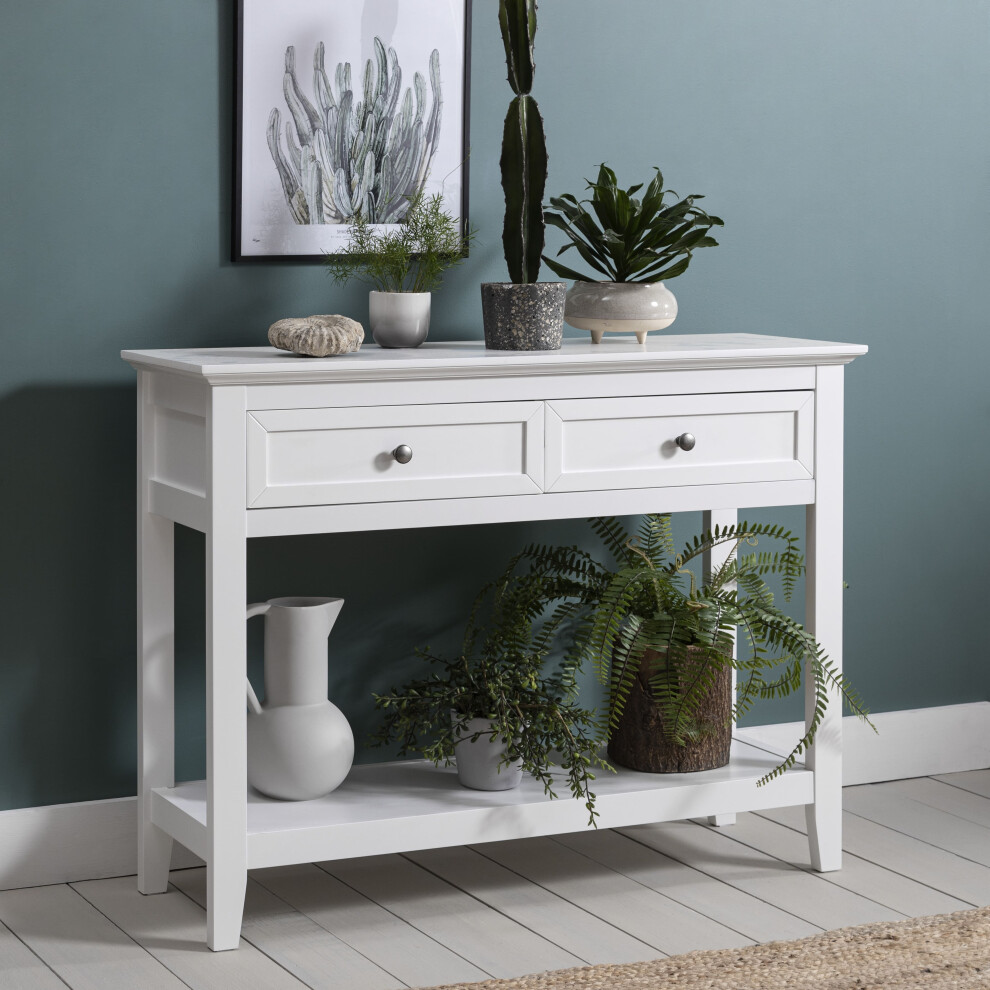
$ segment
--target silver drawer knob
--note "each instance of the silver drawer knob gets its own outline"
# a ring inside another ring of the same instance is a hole
[[[409,463],[411,461],[413,454],[413,450],[407,445],[403,444],[398,446],[391,452],[393,457],[398,463],[403,464]]]
[[[694,435],[690,433],[684,433],[675,438],[676,445],[681,449],[685,451],[690,451],[696,446],[696,439]]]

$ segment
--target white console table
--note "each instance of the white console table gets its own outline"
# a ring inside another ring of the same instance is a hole
[[[139,376],[139,890],[148,894],[166,890],[173,838],[206,860],[208,881],[208,945],[217,950],[238,945],[247,872],[253,868],[586,829],[587,811],[571,797],[548,802],[538,785],[488,794],[460,789],[453,774],[419,761],[356,767],[339,790],[320,800],[298,803],[269,800],[248,791],[245,758],[246,540],[255,537],[704,509],[707,525],[734,523],[739,508],[792,504],[807,505],[806,625],[841,667],[843,366],[867,351],[864,346],[742,334],[608,340],[600,345],[568,340],[559,352],[488,352],[480,342],[425,345],[412,351],[372,347],[331,359],[308,359],[265,348],[124,351]],[[755,782],[778,762],[774,756],[736,740],[726,768],[687,775],[601,774],[595,784],[601,828],[709,815],[727,821],[734,812],[786,805],[806,805],[812,861],[818,870],[838,870],[841,856],[841,710],[835,698],[807,760],[761,789]],[[173,523],[199,530],[206,536],[207,656],[207,779],[176,786],[174,778]],[[698,439],[693,451],[680,450],[673,441],[687,431]],[[392,453],[402,444],[412,449],[412,460],[401,464]]]

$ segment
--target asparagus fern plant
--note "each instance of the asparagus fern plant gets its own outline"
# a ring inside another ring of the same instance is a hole
[[[385,713],[383,723],[373,741],[380,745],[397,740],[400,755],[417,752],[437,764],[449,765],[453,759],[455,741],[479,737],[467,725],[473,718],[491,719],[494,736],[508,745],[500,767],[521,760],[523,769],[541,782],[550,798],[556,797],[555,785],[562,771],[571,794],[589,810],[589,824],[595,824],[594,767],[610,769],[599,755],[595,713],[576,704],[575,661],[547,662],[563,613],[544,618],[545,603],[558,597],[555,575],[548,573],[542,580],[514,575],[509,571],[478,593],[468,621],[461,652],[456,657],[442,657],[427,647],[416,652],[431,668],[428,673],[375,698],[376,706]]]
[[[339,285],[355,278],[370,284],[380,292],[430,292],[439,288],[444,271],[461,263],[475,234],[473,230],[462,233],[460,223],[444,209],[442,194],[426,197],[420,194],[414,196],[402,224],[391,227],[376,226],[364,212],[354,215],[348,220],[349,240],[342,253],[324,256],[329,273]]]
[[[516,97],[511,101],[504,123],[500,169],[506,207],[503,231],[503,248],[511,280],[515,283],[535,283],[538,279],[545,238],[545,224],[542,204],[547,176],[548,162],[542,116],[531,92],[535,69],[534,43],[537,26],[537,0],[499,0],[499,22],[505,51],[509,83]]]
[[[545,222],[564,231],[568,239],[557,255],[574,248],[589,267],[612,282],[657,282],[684,274],[696,249],[715,246],[719,243],[708,234],[712,227],[725,225],[719,217],[709,215],[694,203],[704,196],[693,194],[678,200],[677,194],[663,188],[663,177],[659,168],[641,199],[634,198],[643,184],[621,189],[614,172],[602,163],[597,181],[586,180],[592,199],[579,201],[572,193],[550,198],[550,204],[557,212],[545,211]],[[582,273],[545,256],[543,260],[559,277],[579,281],[597,281],[596,277]],[[669,194],[676,201],[665,206],[664,200]]]
[[[699,709],[720,670],[729,665],[740,673],[732,716],[741,717],[757,700],[787,696],[800,687],[804,674],[812,679],[815,704],[804,734],[783,761],[759,781],[762,785],[790,768],[815,739],[834,689],[854,713],[867,720],[867,711],[847,679],[835,667],[811,634],[779,608],[765,578],[778,575],[787,601],[805,565],[795,536],[780,526],[743,523],[697,535],[675,554],[668,515],[645,516],[634,536],[616,518],[593,519],[592,527],[616,562],[608,567],[580,549],[530,545],[511,562],[510,569],[530,565],[522,580],[549,588],[561,601],[551,618],[556,624],[573,615],[582,616],[567,661],[570,666],[591,663],[608,692],[607,709],[600,721],[602,737],[617,726],[644,658],[650,663],[649,685],[654,703],[659,707],[667,739],[683,746],[707,730],[699,721]],[[703,583],[689,566],[717,547],[730,545],[729,557]],[[732,655],[732,634],[737,627],[749,648],[741,659]],[[755,546],[767,539],[782,547],[777,551],[739,552]]]

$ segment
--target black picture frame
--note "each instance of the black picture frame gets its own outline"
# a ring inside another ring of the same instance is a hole
[[[472,0],[460,0],[452,18],[447,0],[237,0],[232,231],[231,255],[233,262],[284,261],[318,263],[347,241],[346,217],[364,203],[371,212],[382,208],[382,223],[400,222],[409,191],[443,192],[447,209],[468,229],[471,34]],[[363,99],[370,75],[374,109],[368,114]],[[348,119],[350,142],[339,128],[340,119]],[[274,63],[274,50],[285,51],[281,61]],[[310,221],[314,211],[322,221]],[[412,53],[404,66],[403,53]]]

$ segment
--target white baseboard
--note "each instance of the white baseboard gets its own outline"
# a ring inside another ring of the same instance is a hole
[[[135,874],[137,858],[137,797],[27,808],[0,812],[0,890]],[[173,846],[172,868],[181,868],[201,864],[200,860],[176,842]]]
[[[964,704],[880,713],[869,716],[878,733],[856,717],[844,717],[843,722],[843,785],[847,786],[891,780],[988,768],[990,764],[990,701]],[[794,722],[737,729],[736,735],[751,744],[780,755],[789,753],[803,732],[803,723]]]
[[[136,870],[136,797],[20,809],[0,812],[0,890],[134,874]],[[849,785],[986,768],[990,766],[990,702],[881,713],[872,717],[879,735],[852,717],[844,719],[844,784]],[[799,722],[740,729],[736,734],[750,743],[776,753],[787,753],[800,734]],[[199,864],[199,859],[175,843],[172,868],[182,868]]]

